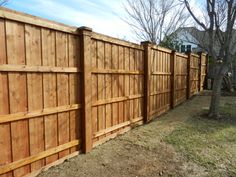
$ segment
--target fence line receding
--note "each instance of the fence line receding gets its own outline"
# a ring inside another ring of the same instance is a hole
[[[186,55],[144,42],[139,45],[96,33],[87,27],[76,28],[53,22],[3,8],[0,8],[0,176],[22,176],[39,170],[46,166],[56,163],[66,158],[77,155],[79,151],[88,152],[94,147],[116,136],[129,130],[136,125],[140,125],[149,121],[188,99],[203,89],[206,72],[206,65],[207,59],[205,54],[196,55],[190,53]]]

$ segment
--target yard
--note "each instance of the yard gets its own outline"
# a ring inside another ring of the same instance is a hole
[[[69,176],[90,177],[96,176],[107,177],[113,176],[114,177],[144,177],[167,176],[197,176],[201,177],[206,176],[236,176],[236,97],[222,97],[221,110],[223,113],[223,119],[218,121],[214,120],[210,120],[203,116],[210,101],[210,96],[197,96],[174,109],[157,119],[146,125],[138,127],[129,132],[110,141],[96,148],[90,154],[83,154],[69,160],[58,166],[50,168],[49,170],[41,173],[38,177],[52,177],[56,176],[63,177]]]

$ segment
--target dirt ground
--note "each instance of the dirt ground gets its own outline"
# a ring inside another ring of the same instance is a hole
[[[138,127],[129,132],[114,139],[96,148],[90,153],[81,155],[66,161],[62,164],[51,168],[47,171],[41,173],[38,177],[52,177],[56,176],[61,177],[73,176],[84,177],[150,177],[166,176],[193,177],[198,177],[209,176],[207,169],[189,160],[174,149],[174,147],[164,142],[164,137],[171,133],[176,127],[180,126],[187,119],[202,111],[204,109],[209,106],[210,96],[197,96],[156,119],[148,124]],[[235,97],[222,97],[222,105],[227,101],[231,101],[236,102]]]

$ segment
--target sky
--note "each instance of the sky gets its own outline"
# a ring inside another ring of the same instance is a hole
[[[125,19],[126,15],[124,7],[125,0],[9,0],[5,6],[5,7],[29,14],[30,14],[44,18],[69,25],[78,27],[82,26],[86,26],[92,28],[96,32],[122,39],[137,43],[139,43],[136,37],[132,32],[131,28],[123,19]],[[199,2],[204,0],[192,0],[192,2]]]
[[[108,35],[122,39],[125,39],[133,42],[137,42],[131,31],[130,26],[123,20],[121,19],[125,17],[125,12],[123,6],[124,0],[9,0],[5,6],[7,8],[45,18],[51,20],[69,25],[78,27],[82,26],[86,26],[92,28],[96,32]]]

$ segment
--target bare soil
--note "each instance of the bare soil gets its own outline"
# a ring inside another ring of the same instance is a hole
[[[183,155],[175,150],[173,146],[164,142],[164,137],[168,136],[175,128],[181,126],[186,119],[194,116],[209,106],[210,96],[197,96],[156,119],[148,124],[137,127],[125,134],[121,135],[110,141],[102,145],[97,147],[91,152],[87,154],[83,154],[66,161],[62,164],[51,168],[47,171],[41,173],[38,177],[70,177],[68,176],[89,177],[156,177],[160,176],[189,177],[200,177],[209,176],[208,170],[203,166],[199,165],[199,164],[189,160]],[[222,97],[222,105],[226,102],[235,102],[235,97]]]

